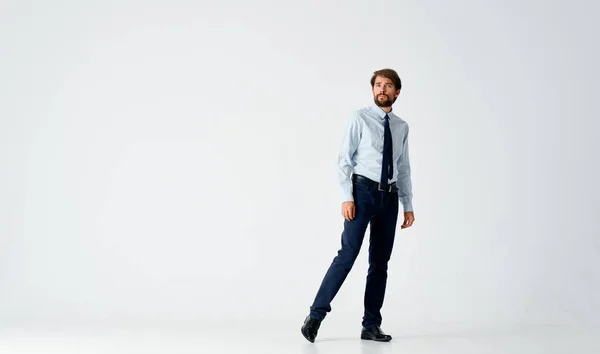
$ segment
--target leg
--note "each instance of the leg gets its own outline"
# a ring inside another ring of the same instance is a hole
[[[331,311],[330,303],[334,298],[342,285],[354,264],[362,245],[366,229],[374,214],[375,206],[373,195],[374,192],[364,187],[355,187],[354,194],[356,213],[355,218],[350,221],[344,220],[344,230],[342,234],[341,245],[337,255],[333,260],[323,279],[319,289],[310,310],[310,316],[320,320],[324,319],[327,313]]]
[[[398,196],[394,193],[383,196],[381,212],[374,217],[371,222],[369,256],[369,266],[366,284],[364,303],[365,310],[363,320],[363,327],[380,326],[382,321],[382,317],[380,311],[382,307],[386,288],[388,263],[392,253],[398,216]]]
[[[361,248],[369,219],[364,215],[359,216],[357,211],[357,217],[351,221],[344,220],[344,230],[342,234],[341,247],[338,251],[337,255],[333,260],[323,279],[312,306],[310,308],[310,316],[318,319],[323,320],[327,313],[331,311],[330,303],[335,297],[353,266]]]

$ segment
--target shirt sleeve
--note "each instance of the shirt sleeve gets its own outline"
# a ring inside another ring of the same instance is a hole
[[[349,201],[354,201],[353,194],[353,189],[351,177],[353,172],[353,157],[358,147],[361,136],[361,126],[355,111],[353,112],[347,122],[346,127],[339,152],[337,162],[337,168],[342,202]]]
[[[411,173],[409,154],[409,146],[408,142],[409,128],[406,124],[406,132],[404,136],[402,153],[398,161],[397,168],[397,181],[399,202],[403,205],[404,212],[413,212],[412,198],[413,196],[412,190]]]

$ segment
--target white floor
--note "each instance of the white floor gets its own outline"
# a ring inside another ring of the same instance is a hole
[[[484,330],[466,331],[440,331],[428,333],[400,333],[390,330],[383,330],[394,336],[393,342],[379,343],[359,340],[359,329],[337,325],[333,327],[324,323],[316,342],[312,345],[301,336],[299,328],[301,323],[283,322],[279,324],[260,326],[250,323],[181,328],[146,328],[74,327],[39,328],[35,329],[13,328],[0,329],[0,353],[12,354],[29,353],[90,354],[94,353],[127,354],[141,353],[148,354],[162,353],[175,354],[183,353],[206,354],[232,353],[283,354],[326,354],[330,353],[353,354],[409,354],[536,354],[600,354],[600,333],[598,329],[543,326],[522,327],[497,331]]]

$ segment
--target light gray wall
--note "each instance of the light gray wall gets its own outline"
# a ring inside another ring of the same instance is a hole
[[[348,112],[372,102],[368,80],[374,70],[390,66],[400,72],[405,88],[393,109],[409,123],[416,223],[411,229],[399,231],[392,259],[384,311],[385,321],[425,328],[539,323],[597,325],[600,317],[600,250],[598,141],[598,86],[597,5],[587,2],[505,1],[367,1],[341,4],[331,1],[280,2],[130,1],[3,2],[0,9],[0,167],[0,320],[3,324],[111,320],[201,321],[213,318],[273,318],[279,316],[303,319],[325,271],[338,248],[342,224],[334,164]],[[333,305],[335,314],[360,317],[367,264],[366,245]]]

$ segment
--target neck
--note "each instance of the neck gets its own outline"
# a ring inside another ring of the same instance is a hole
[[[389,113],[392,109],[391,105],[390,107],[380,107],[384,112]]]

